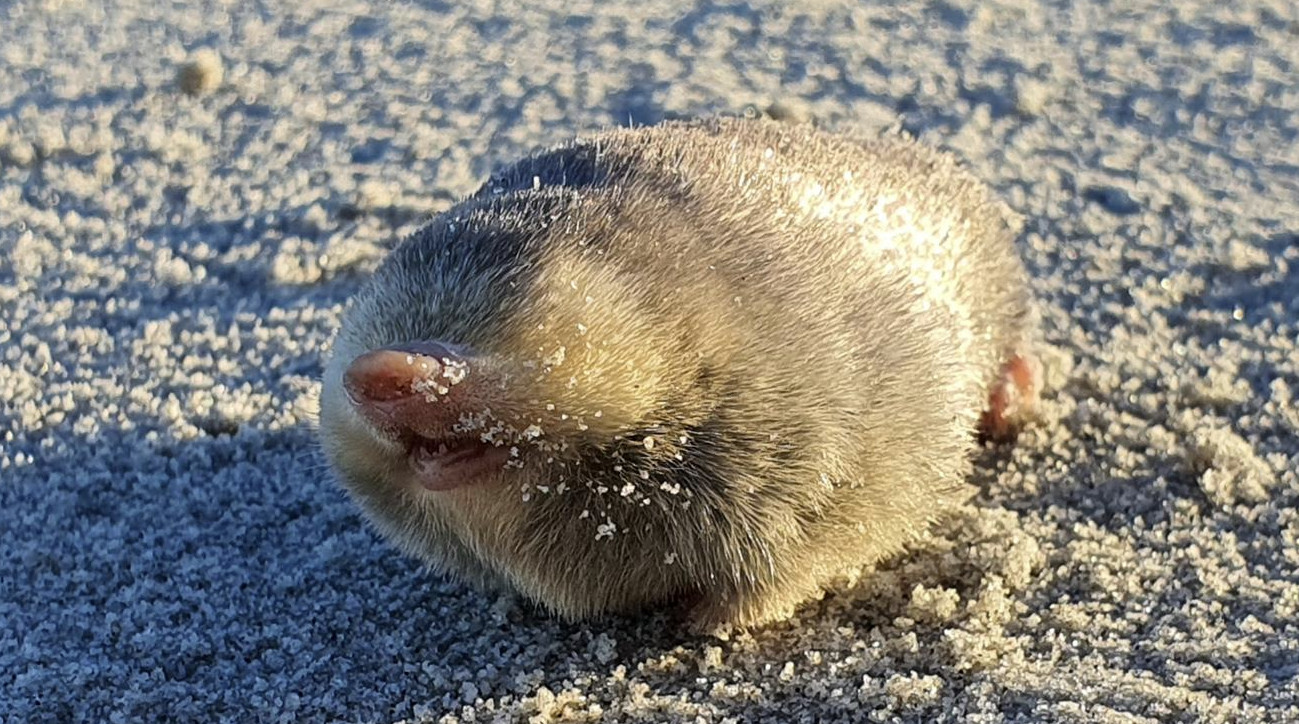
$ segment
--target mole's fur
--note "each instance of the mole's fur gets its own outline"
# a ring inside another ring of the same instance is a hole
[[[320,437],[331,467],[376,525],[406,551],[476,584],[512,589],[570,619],[691,599],[696,622],[752,625],[783,617],[841,572],[875,562],[921,536],[944,510],[965,499],[975,434],[998,391],[1015,361],[1025,359],[1033,335],[1025,272],[1014,248],[1018,220],[950,156],[897,136],[867,141],[777,122],[713,119],[603,132],[532,156],[495,174],[479,191],[436,218],[398,246],[348,307],[321,389]]]

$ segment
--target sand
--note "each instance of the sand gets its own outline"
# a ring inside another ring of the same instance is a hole
[[[1299,722],[1299,11],[1293,2],[994,2],[802,3],[785,9],[702,2],[695,6],[638,2],[229,4],[17,2],[0,7],[0,721],[450,722],[517,721]],[[427,572],[380,540],[325,472],[310,430],[324,351],[344,303],[395,240],[481,182],[494,164],[580,131],[679,116],[766,108],[783,118],[875,129],[897,124],[961,155],[1029,220],[1022,242],[1050,343],[1045,418],[1014,446],[984,449],[978,460],[976,501],[932,540],[766,630],[719,639],[686,634],[661,613],[578,626],[555,622],[515,599],[481,595]]]

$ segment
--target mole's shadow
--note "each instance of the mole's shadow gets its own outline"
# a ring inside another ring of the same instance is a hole
[[[27,638],[13,665],[24,674],[18,699],[40,697],[53,720],[74,720],[79,712],[166,715],[180,719],[246,711],[250,700],[262,701],[257,715],[273,720],[283,714],[306,720],[401,718],[401,701],[452,711],[464,704],[467,682],[484,698],[522,695],[586,675],[593,660],[604,670],[653,657],[692,638],[666,612],[568,625],[510,597],[483,594],[426,570],[373,533],[344,491],[328,476],[306,426],[270,432],[247,427],[180,440],[163,433],[148,443],[122,430],[102,429],[92,438],[73,440],[0,484],[4,538],[33,552],[23,558],[25,573],[0,588],[0,603]],[[61,672],[71,662],[86,672],[71,681]],[[77,450],[97,450],[90,463]]]
[[[0,487],[5,511],[24,511],[6,529],[42,555],[29,558],[26,581],[3,592],[21,627],[56,632],[28,638],[27,686],[38,688],[54,717],[75,711],[167,714],[183,720],[199,712],[245,711],[250,697],[260,698],[266,718],[290,714],[299,719],[395,719],[406,715],[402,701],[452,713],[477,698],[526,697],[542,685],[559,692],[576,681],[608,678],[619,665],[636,673],[641,663],[673,654],[690,660],[708,645],[727,645],[691,632],[675,607],[578,623],[565,623],[514,597],[485,594],[426,570],[371,531],[353,502],[326,472],[309,428],[300,426],[276,432],[243,427],[181,441],[164,433],[148,444],[121,430],[105,430],[41,461],[41,470]],[[893,590],[831,591],[836,612],[824,616],[822,601],[800,608],[799,622],[777,624],[751,632],[756,645],[776,659],[796,655],[809,633],[831,639],[846,615],[868,630],[899,615],[913,582]],[[637,673],[663,693],[689,690],[698,674],[692,663],[689,671]],[[67,682],[51,655],[73,643],[87,675]],[[140,696],[121,699],[122,682],[152,682]],[[72,452],[78,448],[102,451],[92,464]],[[296,696],[295,710],[278,710]]]

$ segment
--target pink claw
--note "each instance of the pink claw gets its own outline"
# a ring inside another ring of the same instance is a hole
[[[1017,355],[1006,362],[990,394],[989,402],[981,423],[981,430],[988,438],[1001,441],[1013,439],[1022,425],[1036,411],[1041,388],[1042,366],[1035,356]]]

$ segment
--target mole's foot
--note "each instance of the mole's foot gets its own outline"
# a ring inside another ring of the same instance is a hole
[[[1042,365],[1036,357],[1025,355],[1016,355],[1004,365],[998,379],[994,384],[979,428],[984,438],[995,441],[1006,441],[1014,438],[1022,426],[1036,412],[1043,375]]]

